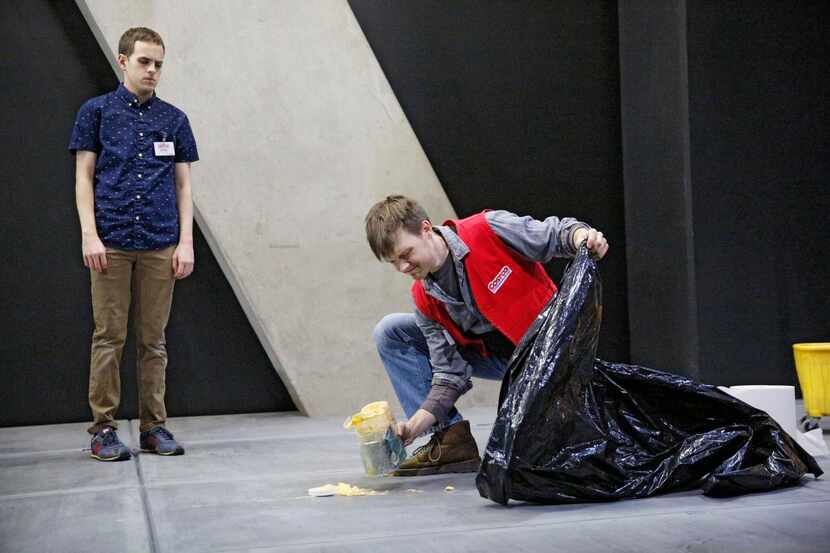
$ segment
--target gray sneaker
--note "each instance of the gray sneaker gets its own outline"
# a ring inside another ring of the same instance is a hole
[[[116,461],[129,460],[131,457],[131,452],[119,439],[114,428],[107,426],[94,435],[91,442],[91,457],[100,461]]]
[[[140,434],[140,446],[143,451],[153,452],[164,456],[180,455],[184,454],[184,450],[182,446],[176,442],[172,434],[168,430],[161,426],[157,426],[149,430]]]

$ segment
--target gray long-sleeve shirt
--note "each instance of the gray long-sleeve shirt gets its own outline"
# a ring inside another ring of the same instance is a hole
[[[519,216],[507,211],[488,211],[484,216],[496,235],[508,246],[529,260],[544,263],[555,257],[573,257],[576,251],[571,237],[576,229],[590,227],[572,218],[560,218],[552,216],[541,222],[528,216]],[[448,331],[415,308],[416,322],[427,340],[433,372],[432,388],[421,408],[435,415],[441,425],[445,424],[449,413],[458,398],[472,387],[472,367],[457,346]],[[449,254],[446,261],[439,270],[423,279],[424,292],[444,303],[449,315],[462,331],[469,334],[480,335],[494,331],[495,327],[480,313],[471,294],[463,262],[470,249],[450,227],[434,226],[435,230],[443,237],[448,246]]]

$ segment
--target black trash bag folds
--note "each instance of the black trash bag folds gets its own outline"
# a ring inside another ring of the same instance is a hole
[[[817,477],[823,473],[816,462],[768,415],[715,388],[680,376],[635,365],[607,362],[595,358],[602,313],[601,284],[595,260],[583,246],[564,274],[560,289],[524,336],[509,363],[497,418],[485,451],[476,483],[481,496],[506,505],[510,499],[542,503],[571,503],[636,498],[699,487],[708,496],[730,496],[796,485],[808,471]]]

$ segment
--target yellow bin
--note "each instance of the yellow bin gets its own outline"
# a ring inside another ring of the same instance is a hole
[[[803,395],[805,410],[808,416],[813,417],[830,416],[830,343],[800,343],[793,345],[793,349],[797,374]]]

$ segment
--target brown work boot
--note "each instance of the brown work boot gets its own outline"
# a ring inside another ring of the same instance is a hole
[[[463,420],[442,431],[434,433],[428,442],[414,451],[412,455],[394,472],[394,476],[416,476],[443,473],[461,473],[477,471],[481,462],[476,443],[470,431],[469,421]]]

